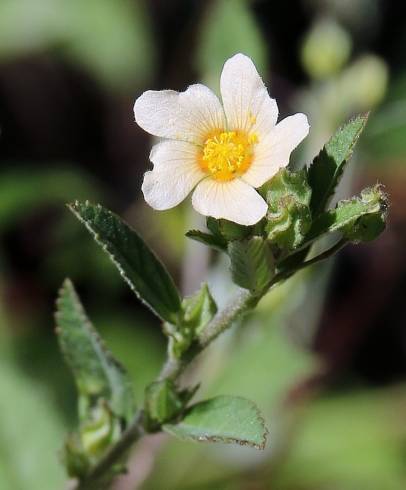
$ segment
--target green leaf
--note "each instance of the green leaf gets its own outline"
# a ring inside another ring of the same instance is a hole
[[[177,424],[167,424],[162,427],[164,431],[185,440],[204,442],[212,442],[235,443],[255,447],[259,449],[264,449],[268,432],[265,426],[264,421],[254,403],[244,398],[229,396],[220,396],[192,405],[186,412],[182,420]]]
[[[92,234],[96,241],[107,253],[120,272],[122,276],[139,298],[146,304],[162,319],[172,323],[177,323],[181,304],[179,294],[169,274],[163,265],[136,232],[115,214],[99,205],[93,205],[87,202],[83,203],[77,202],[69,205],[70,209]]]
[[[197,230],[191,230],[186,233],[187,237],[199,242],[216,250],[223,252],[227,250],[227,242],[221,236],[217,236]]]
[[[262,292],[270,282],[274,274],[274,262],[272,254],[266,241],[262,237],[254,236],[252,238],[240,241],[231,241],[228,246],[228,251],[231,262],[231,269],[233,281],[238,285],[253,292],[254,294]]]
[[[265,228],[270,242],[274,243],[283,250],[291,250],[297,248],[303,241],[311,225],[311,214],[309,206],[311,197],[311,190],[307,182],[307,174],[306,170],[295,172],[290,172],[286,169],[282,169],[261,189],[261,193],[265,195],[269,208],[267,216],[267,222]]]
[[[206,283],[203,283],[200,289],[194,294],[183,299],[182,306],[182,313],[181,321],[176,325],[164,323],[163,328],[164,332],[169,338],[169,354],[175,358],[181,359],[183,354],[188,350],[192,343],[203,330],[217,312],[217,306],[210,292]]]
[[[222,252],[227,252],[227,243],[230,241],[242,239],[248,237],[258,230],[259,234],[262,230],[263,225],[262,220],[257,226],[243,226],[224,219],[216,219],[209,216],[206,221],[207,227],[211,233],[208,233],[197,230],[192,230],[186,233],[187,237],[204,244],[212,248]]]
[[[226,242],[245,238],[249,236],[252,232],[254,228],[253,226],[248,226],[240,225],[231,221],[224,219],[216,219],[208,216],[206,223],[208,228],[214,235],[223,238]]]
[[[359,115],[339,129],[326,144],[309,168],[308,177],[309,183],[312,190],[311,204],[310,205],[313,217],[317,217],[325,209],[333,195],[344,170],[346,164],[350,159],[354,147],[366,124],[368,118],[368,114],[364,115]]]
[[[174,418],[183,407],[183,402],[176,390],[176,388],[173,382],[169,380],[164,380],[151,383],[146,389],[145,396],[145,411],[148,421],[149,429],[153,430],[155,424],[159,425]]]
[[[113,414],[128,423],[134,412],[134,402],[131,381],[121,365],[113,357],[103,344],[98,334],[88,319],[71,282],[67,279],[60,290],[57,302],[56,322],[59,343],[68,364],[73,372],[76,384],[83,403],[82,408],[82,419],[88,419],[93,406],[97,406],[97,400],[102,399],[108,402]]]
[[[183,326],[190,329],[194,332],[200,332],[205,326],[214,316],[217,312],[217,306],[212,296],[206,283],[203,283],[199,291],[198,291],[193,295],[184,299],[182,305],[184,312]]]
[[[342,232],[345,237],[354,242],[363,241],[369,241],[374,239],[383,231],[386,222],[388,205],[388,198],[379,184],[371,188],[367,188],[362,191],[360,197],[355,197],[349,200],[343,200],[339,202],[335,208],[320,215],[318,219],[314,222],[307,238],[307,240],[311,241],[323,234],[329,232]]]

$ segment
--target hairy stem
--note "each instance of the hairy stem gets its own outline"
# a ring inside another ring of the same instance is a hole
[[[176,380],[195,357],[202,351],[216,338],[224,331],[229,328],[235,319],[256,304],[259,298],[252,295],[249,291],[241,289],[222,311],[218,312],[209,324],[205,328],[198,340],[194,345],[191,353],[186,360],[168,358],[165,363],[158,378],[160,380],[167,379]],[[99,483],[114,465],[121,461],[125,454],[144,432],[142,421],[142,411],[139,411],[128,428],[123,434],[121,438],[104,456],[95,466],[87,476],[87,477],[76,485],[73,490],[99,490]]]
[[[346,245],[348,244],[348,239],[343,238],[338,241],[330,248],[326,250],[320,254],[309,260],[303,262],[291,269],[285,270],[275,275],[275,276],[272,282],[272,286],[282,281],[287,279],[297,272],[303,269],[320,262],[325,260],[331,257]]]
[[[275,275],[268,287],[258,296],[245,289],[240,289],[223,310],[219,311],[203,330],[195,343],[191,347],[190,351],[185,359],[168,358],[162,368],[157,380],[169,379],[175,382],[192,360],[222,333],[229,328],[238,317],[251,310],[268,291],[280,282],[285,280],[299,270],[329,258],[348,243],[346,239],[341,239],[329,249],[315,257],[292,268],[282,271]],[[144,413],[139,411],[121,438],[102,458],[83,481],[79,482],[73,490],[100,490],[99,483],[115,464],[121,461],[129,449],[144,433],[142,418]]]
[[[223,332],[230,327],[234,320],[235,320],[242,314],[246,312],[255,306],[259,300],[261,296],[255,296],[249,291],[245,289],[241,289],[231,301],[227,305],[224,309],[217,313],[213,319],[206,326],[198,338],[199,344],[202,350],[206,347]]]

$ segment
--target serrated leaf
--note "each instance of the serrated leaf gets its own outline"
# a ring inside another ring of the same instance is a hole
[[[370,241],[376,238],[384,229],[386,225],[388,206],[388,198],[381,185],[378,184],[372,188],[367,188],[362,191],[360,197],[353,197],[352,199],[339,201],[334,209],[331,209],[323,213],[313,222],[310,230],[305,239],[305,248],[302,249],[291,255],[278,264],[278,271],[293,270],[304,261],[313,242],[324,234],[332,232],[341,232],[344,238],[355,243],[362,241]]]
[[[89,320],[85,312],[71,281],[66,279],[60,291],[57,301],[56,321],[59,344],[69,366],[72,370],[81,399],[85,401],[85,407],[86,413],[82,415],[88,418],[90,408],[99,399],[105,399],[114,415],[127,422],[131,419],[134,412],[134,406],[133,393],[131,381],[124,369],[106,348],[97,332]]]
[[[254,236],[252,238],[240,241],[234,241],[229,243],[228,247],[228,251],[231,263],[231,270],[233,281],[238,285],[253,292],[254,294],[262,292],[270,282],[274,274],[274,262],[272,254],[266,241],[262,237]]]
[[[384,229],[388,206],[388,202],[387,197],[380,185],[374,187],[364,189],[359,197],[355,197],[349,200],[343,200],[338,203],[336,207],[320,215],[318,219],[314,222],[307,238],[309,242],[323,234],[329,232],[342,232],[350,241],[368,241],[373,239]]]
[[[204,442],[212,442],[235,443],[255,447],[259,449],[264,449],[268,432],[263,419],[254,403],[244,398],[229,396],[220,396],[195,404],[188,409],[180,422],[176,424],[167,424],[162,427],[164,431],[185,440]]]
[[[325,209],[333,195],[344,170],[346,164],[349,160],[352,154],[353,149],[367,122],[368,115],[359,115],[339,129],[326,144],[319,154],[313,161],[309,168],[308,175],[308,179],[312,192],[311,202],[310,205],[313,217],[317,217]]]
[[[227,242],[222,237],[203,232],[199,230],[191,230],[186,233],[187,237],[191,239],[199,242],[216,250],[223,252],[227,250]]]
[[[182,307],[184,312],[184,319],[183,324],[194,332],[198,332],[203,329],[206,324],[212,319],[217,312],[217,306],[206,283],[203,283],[199,291],[198,291],[193,295],[184,299],[182,303]]]
[[[177,323],[181,305],[180,297],[171,277],[164,266],[136,232],[118,216],[99,205],[93,205],[87,202],[83,203],[76,202],[69,205],[70,209],[92,234],[98,244],[102,246],[118,269],[121,275],[140,299],[151,308],[154,313],[162,319],[172,323]]]

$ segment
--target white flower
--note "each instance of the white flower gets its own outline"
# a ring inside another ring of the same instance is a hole
[[[223,218],[244,225],[256,224],[266,214],[267,204],[255,190],[275,175],[280,168],[288,165],[291,152],[308,135],[309,127],[305,114],[296,114],[286,118],[277,124],[278,108],[275,100],[271,99],[251,59],[244,55],[238,54],[226,61],[221,75],[220,86],[223,105],[211,90],[200,84],[191,85],[184,93],[170,90],[144,92],[136,101],[134,106],[135,120],[146,132],[165,139],[152,148],[150,159],[154,166],[153,170],[145,173],[142,189],[147,203],[156,209],[161,210],[172,208],[184,200],[193,189],[192,204],[199,213],[216,218]]]

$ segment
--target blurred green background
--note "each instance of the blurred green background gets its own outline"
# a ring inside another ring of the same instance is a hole
[[[65,473],[57,458],[65,434],[77,422],[74,383],[59,353],[54,334],[52,312],[56,291],[67,274],[75,282],[91,317],[114,353],[130,371],[139,401],[145,385],[155,377],[165,356],[165,342],[158,322],[133,296],[104,255],[63,205],[77,198],[101,202],[129,220],[163,258],[185,294],[195,290],[208,273],[211,291],[222,305],[231,289],[227,261],[183,237],[188,228],[204,225],[188,203],[168,212],[154,213],[144,204],[140,189],[152,141],[133,121],[132,107],[136,97],[146,89],[183,89],[189,84],[202,80],[216,91],[223,60],[241,50],[252,57],[279,105],[281,117],[303,110],[309,117],[312,133],[292,158],[296,168],[309,162],[338,125],[356,113],[372,110],[370,120],[339,193],[341,198],[379,180],[385,184],[392,200],[388,230],[375,243],[344,249],[335,260],[293,278],[262,301],[259,308],[239,328],[223,336],[188,372],[189,379],[205,379],[196,398],[217,394],[236,394],[255,400],[266,417],[270,432],[268,447],[262,452],[245,448],[178,442],[161,435],[146,438],[135,448],[128,475],[118,480],[114,490],[266,490],[403,490],[406,486],[406,253],[406,24],[401,2],[384,0],[309,0],[282,2],[259,0],[0,0],[0,490],[55,490],[65,488]]]

